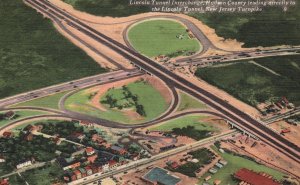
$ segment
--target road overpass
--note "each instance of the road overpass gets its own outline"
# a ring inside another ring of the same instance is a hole
[[[146,71],[160,78],[167,84],[186,92],[191,95],[207,104],[221,113],[229,120],[237,124],[242,128],[255,135],[260,139],[298,163],[300,163],[300,148],[276,133],[269,129],[263,124],[237,108],[229,104],[218,97],[188,81],[185,79],[171,72],[164,67],[148,58],[132,50],[120,43],[110,38],[78,20],[63,10],[56,7],[47,1],[43,0],[39,1],[33,0],[24,0],[30,5],[39,11],[51,18],[54,22],[59,21],[64,21],[71,25],[83,33],[87,35],[103,45],[108,47],[142,68]],[[49,9],[52,11],[47,11]]]
[[[187,59],[187,58],[180,59],[176,61],[173,63],[169,62],[165,66],[172,67],[193,66],[202,67],[219,64],[226,63],[234,62],[240,60],[248,60],[257,58],[261,58],[274,56],[295,55],[299,55],[300,53],[300,47],[288,47],[288,48],[266,49],[262,50],[248,51],[235,52],[230,54],[223,55],[219,55],[204,57],[191,58]]]

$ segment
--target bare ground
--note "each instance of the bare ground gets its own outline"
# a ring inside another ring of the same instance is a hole
[[[276,150],[265,144],[263,142],[257,141],[257,145],[253,147],[251,147],[255,140],[251,139],[251,138],[247,140],[247,137],[240,134],[234,139],[236,142],[233,146],[230,142],[226,143],[222,142],[222,147],[227,148],[235,152],[240,154],[244,154],[251,157],[254,157],[260,162],[274,168],[274,167],[281,171],[286,170],[292,173],[299,175],[300,170],[300,166],[288,157],[280,153]],[[246,149],[241,149],[242,145]]]

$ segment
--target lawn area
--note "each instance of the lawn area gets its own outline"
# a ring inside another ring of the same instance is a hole
[[[89,98],[92,95],[89,93],[89,89],[78,92],[74,94],[67,99],[65,103],[65,107],[70,110],[109,120],[116,121],[129,124],[139,123],[152,120],[162,114],[169,107],[166,101],[160,93],[148,83],[144,81],[136,81],[138,82],[131,83],[127,85],[128,88],[133,95],[137,95],[139,104],[143,105],[146,116],[144,117],[141,116],[137,118],[131,115],[127,114],[128,111],[124,110],[120,110],[117,108],[111,108],[106,104],[102,104],[106,107],[107,111],[102,111],[93,106]],[[103,101],[105,97],[109,94],[114,98],[118,100],[118,102],[123,101],[122,89],[111,89],[102,96],[101,101]],[[133,111],[136,109],[133,107],[129,109]]]
[[[22,0],[0,0],[0,17],[1,21],[0,28],[1,32],[0,37],[0,64],[1,68],[0,73],[0,98],[2,98],[24,92],[60,83],[105,72],[107,71],[102,68],[91,58],[79,48],[74,45],[58,32],[54,27],[51,21],[45,18],[35,10],[25,5]]]
[[[135,49],[141,53],[149,57],[153,57],[161,55],[165,55],[171,57],[175,57],[181,55],[187,55],[187,52],[195,52],[199,51],[201,47],[199,42],[195,39],[191,39],[186,31],[186,28],[181,24],[177,22],[169,20],[152,20],[148,21],[142,22],[135,25],[129,30],[128,35],[130,42]],[[177,38],[182,34],[182,38]]]
[[[15,118],[11,120],[7,120],[5,119],[0,121],[0,127],[2,127],[8,124],[9,123],[19,120],[24,118],[38,115],[47,114],[47,112],[37,111],[23,110],[25,111],[21,110],[19,111],[15,111],[16,116],[15,117]],[[4,112],[0,112],[1,113],[6,113]]]
[[[55,163],[53,163],[37,169],[27,171],[21,174],[28,183],[32,185],[47,185],[60,181],[60,177],[63,173],[62,169]]]
[[[187,94],[182,92],[179,93],[179,94],[181,101],[178,107],[177,111],[181,111],[191,109],[203,109],[207,108],[205,104],[201,102],[200,102],[194,98]]]
[[[189,116],[185,116],[168,121],[158,126],[153,127],[149,130],[158,131],[170,132],[177,135],[187,136],[196,140],[200,140],[208,137],[212,135],[212,133],[220,133],[220,130],[211,123],[203,121],[202,120],[206,118],[206,116],[194,115],[187,115]]]
[[[259,103],[267,101],[269,102],[276,101],[282,97],[287,97],[288,100],[298,106],[300,105],[300,85],[299,80],[300,68],[299,70],[300,62],[300,56],[284,56],[280,57],[275,57],[256,59],[254,60],[258,63],[265,66],[279,74],[278,76],[263,68],[248,62],[238,62],[234,64],[223,66],[217,66],[204,68],[200,68],[196,71],[195,75],[201,78],[209,83],[218,87],[226,91],[234,96],[250,105],[255,106]]]
[[[39,98],[29,101],[17,104],[16,104],[10,107],[30,106],[35,107],[39,107],[55,109],[59,109],[58,105],[59,101],[63,96],[69,92],[70,91],[65,91],[67,92],[62,92],[51,95],[45,97]]]
[[[284,175],[284,174],[278,171],[263,165],[261,165],[255,162],[245,158],[231,154],[227,153],[223,153],[218,152],[222,157],[222,158],[228,162],[228,164],[218,171],[216,174],[212,175],[212,177],[208,182],[213,185],[213,181],[217,179],[221,180],[222,182],[221,184],[227,185],[227,184],[231,185],[235,185],[239,183],[235,181],[234,181],[231,176],[233,174],[238,170],[242,168],[247,168],[257,172],[265,172],[271,175],[278,180],[282,179]],[[200,181],[199,185],[200,185],[204,182],[204,178],[211,174],[210,173],[206,173],[200,180]],[[214,147],[214,150],[217,151],[216,147]]]
[[[154,126],[149,130],[163,131],[167,131],[165,132],[171,131],[175,128],[181,128],[189,126],[194,126],[196,130],[202,130],[213,131],[217,131],[215,127],[214,127],[212,123],[208,123],[203,121],[202,120],[208,116],[198,115],[187,115],[189,116],[185,116],[168,121],[158,126]]]

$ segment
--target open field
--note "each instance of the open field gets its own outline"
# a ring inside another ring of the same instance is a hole
[[[198,115],[188,115],[190,116],[185,116],[172,120],[166,122],[161,124],[158,126],[154,126],[149,130],[158,131],[172,131],[172,129],[177,128],[182,128],[188,126],[194,126],[196,130],[200,130],[215,131],[218,129],[212,125],[214,124],[203,121],[208,116]]]
[[[299,78],[300,71],[299,67],[300,65],[299,56],[283,56],[281,57],[273,57],[254,60],[259,64],[268,68],[269,70],[251,63],[245,62],[237,63],[229,65],[201,68],[196,71],[195,75],[201,78],[209,83],[218,87],[226,91],[230,94],[255,107],[259,103],[267,101],[275,101],[284,96],[291,102],[297,106],[300,105],[300,100],[299,91],[300,87]]]
[[[57,163],[53,163],[37,169],[27,171],[21,174],[28,183],[34,185],[34,184],[39,185],[47,185],[51,184],[55,182],[59,182],[61,180],[57,178],[60,177],[63,173],[62,169],[59,167]]]
[[[192,109],[203,109],[207,108],[205,104],[199,101],[187,94],[182,92],[179,92],[179,95],[181,100],[179,106],[178,105],[177,111],[182,111]]]
[[[70,91],[65,91],[67,92],[62,92],[51,95],[45,97],[39,98],[29,101],[18,104],[13,105],[12,107],[28,106],[39,107],[55,109],[59,109],[58,105],[59,101],[63,96],[69,92]]]
[[[0,64],[1,68],[0,75],[0,98],[5,97],[51,85],[76,79],[105,72],[106,70],[102,68],[80,49],[75,46],[56,31],[50,20],[45,19],[33,9],[27,6],[20,0],[2,0],[0,3],[0,17],[1,21],[0,28],[1,32],[0,37]]]
[[[40,111],[36,111],[24,110],[25,111],[19,110],[21,111],[15,111],[16,116],[17,115],[15,119],[10,120],[6,120],[6,119],[0,121],[0,127],[2,127],[8,124],[9,123],[19,120],[24,118],[38,115],[46,114],[48,113]],[[4,112],[0,112],[1,113],[6,113]]]
[[[132,45],[136,50],[145,55],[149,57],[153,57],[161,55],[165,55],[170,57],[174,57],[182,55],[187,55],[187,52],[195,52],[199,51],[200,47],[199,42],[195,39],[191,39],[186,31],[186,29],[184,26],[177,22],[169,20],[150,20],[143,22],[139,23],[130,28],[129,33],[128,31],[129,40]]]
[[[152,131],[157,131],[168,132],[174,134],[178,136],[186,136],[195,140],[200,140],[208,137],[215,134],[218,134],[229,129],[228,127],[223,120],[216,118],[216,117],[200,115],[188,115],[168,121],[167,121],[158,125],[152,126],[148,129]]]
[[[104,106],[105,110],[101,110],[94,106],[91,101],[91,94],[96,92],[90,92],[89,89],[78,92],[74,94],[67,99],[65,103],[66,108],[70,110],[87,114],[93,116],[103,118],[109,120],[116,121],[129,124],[138,123],[151,120],[157,117],[163,113],[168,108],[168,104],[159,91],[152,87],[148,82],[142,81],[139,81],[126,85],[133,95],[137,95],[139,104],[143,105],[146,115],[147,116],[141,116],[137,114],[135,108],[131,107],[127,109],[125,108],[121,110],[117,108],[112,108],[107,104],[101,103],[101,106]],[[105,93],[101,98],[99,102],[102,102],[108,94],[118,101],[124,101],[124,97],[120,88],[114,88]]]
[[[238,182],[233,180],[231,175],[235,173],[238,170],[242,168],[247,168],[257,172],[263,172],[267,173],[271,175],[276,179],[279,180],[283,179],[284,174],[280,172],[266,166],[262,165],[250,160],[243,157],[232,155],[234,154],[227,153],[223,153],[223,154],[217,151],[216,147],[213,147],[215,151],[219,153],[222,157],[222,158],[228,162],[228,164],[218,171],[216,174],[212,175],[212,177],[208,182],[213,185],[214,180],[218,179],[222,181],[222,184],[226,184],[234,185]],[[206,172],[200,180],[199,185],[203,183],[204,182],[204,178],[211,174]]]

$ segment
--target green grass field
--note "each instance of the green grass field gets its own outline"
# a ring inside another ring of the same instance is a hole
[[[158,126],[154,126],[150,128],[150,130],[161,131],[172,131],[173,128],[181,128],[189,126],[194,126],[196,130],[205,130],[215,132],[219,130],[215,127],[214,127],[212,123],[210,123],[202,121],[203,119],[207,117],[208,116],[198,115],[187,115],[189,116],[185,116],[168,121]]]
[[[223,153],[218,152],[222,157],[222,158],[228,162],[228,164],[218,171],[216,174],[212,175],[212,177],[208,182],[212,185],[214,180],[218,179],[222,181],[221,185],[237,185],[238,183],[232,179],[231,175],[235,173],[238,169],[245,168],[250,169],[257,172],[263,172],[267,173],[271,175],[278,180],[284,179],[283,178],[284,174],[278,171],[263,165],[261,165],[255,162],[245,158],[231,154],[227,153]],[[211,174],[206,172],[200,180],[199,185],[200,185],[204,182],[204,178]],[[217,151],[215,147],[213,148]]]
[[[47,112],[37,111],[23,110],[25,111],[21,110],[19,111],[15,111],[15,113],[19,116],[15,119],[11,120],[4,120],[0,121],[0,127],[2,127],[10,123],[24,118],[38,115],[47,114]],[[5,112],[0,112],[3,113]]]
[[[175,56],[182,55],[186,55],[186,52],[197,52],[201,47],[199,43],[196,39],[190,39],[188,35],[184,26],[177,22],[169,20],[152,20],[148,21],[142,22],[134,26],[129,30],[128,35],[130,42],[135,49],[141,53],[149,57],[154,57],[160,55]],[[184,35],[182,39],[177,38],[180,34]],[[179,51],[184,51],[181,53],[175,53]]]
[[[59,108],[58,104],[60,100],[63,96],[69,92],[70,91],[65,91],[67,92],[62,92],[55,94],[40,98],[39,98],[29,101],[18,104],[16,104],[10,107],[30,106],[35,107],[39,107],[55,109],[59,109]]]
[[[300,105],[300,97],[299,93],[300,87],[299,79],[300,69],[300,56],[283,56],[281,57],[276,57],[256,59],[254,60],[258,63],[265,66],[279,74],[280,76],[276,75],[265,69],[256,65],[243,61],[231,65],[202,68],[200,68],[196,71],[195,75],[212,84],[226,91],[241,100],[255,107],[259,103],[267,101],[275,101],[284,96],[288,98],[288,100],[297,106]]]
[[[179,94],[181,101],[177,109],[177,111],[182,111],[192,109],[203,109],[207,108],[205,104],[201,102],[200,102],[194,98],[187,94],[182,92],[179,93]]]
[[[86,92],[88,91],[84,90],[74,94],[67,99],[65,103],[65,107],[70,110],[87,114],[93,116],[103,118],[109,120],[116,121],[128,124],[140,123],[141,122],[149,121],[157,117],[163,113],[168,107],[167,103],[160,93],[148,83],[139,81],[134,83],[128,84],[127,86],[133,94],[138,95],[139,101],[144,107],[146,113],[146,117],[141,118],[141,117],[137,119],[127,114],[117,109],[111,109],[104,104],[108,111],[102,111],[96,108],[89,104],[90,101],[89,96],[91,94]],[[113,89],[102,96],[105,97],[107,93],[111,94],[116,97],[120,96],[120,89]]]
[[[0,37],[0,98],[48,86],[105,72],[106,70],[102,68],[96,62],[80,49],[74,45],[63,36],[55,29],[50,20],[46,19],[32,8],[25,5],[22,0],[0,0],[0,17],[1,21],[0,28],[1,32]]]

